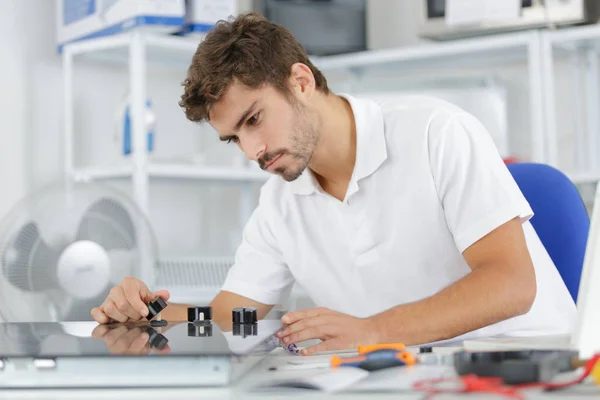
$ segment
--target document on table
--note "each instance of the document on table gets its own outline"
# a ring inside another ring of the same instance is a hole
[[[294,377],[277,378],[264,382],[253,388],[253,391],[265,391],[280,390],[284,388],[291,389],[306,389],[331,393],[338,392],[347,389],[369,375],[369,372],[358,368],[348,367],[350,368],[338,368],[325,371],[316,372],[313,374]]]

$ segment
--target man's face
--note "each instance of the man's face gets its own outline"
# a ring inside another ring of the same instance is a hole
[[[238,82],[233,82],[222,97],[210,110],[210,123],[217,130],[222,141],[236,143],[245,154],[248,159],[256,161],[262,169],[280,175],[287,181],[292,181],[299,177],[308,166],[318,141],[319,135],[308,115],[305,107],[297,101],[291,101],[273,87],[268,86],[258,89],[251,89]]]

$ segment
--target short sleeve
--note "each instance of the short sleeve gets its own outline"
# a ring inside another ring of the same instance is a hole
[[[252,214],[244,229],[242,241],[236,252],[234,264],[229,271],[222,290],[229,291],[265,304],[279,304],[289,293],[294,282],[293,277],[279,250],[275,236],[271,228],[270,223],[272,216],[268,202],[262,198],[266,195],[261,192],[261,200],[259,205]]]
[[[467,112],[453,112],[444,110],[437,113],[432,119],[428,133],[429,158],[431,171],[436,189],[443,209],[447,224],[454,238],[455,244],[461,253],[474,243],[501,225],[519,216],[524,223],[534,215],[530,207],[503,161],[491,137],[481,122]]]

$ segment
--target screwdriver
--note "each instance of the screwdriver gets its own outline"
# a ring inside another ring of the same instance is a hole
[[[416,360],[413,354],[404,350],[404,345],[396,344],[391,345],[383,345],[359,346],[359,355],[354,357],[344,358],[337,356],[333,356],[331,360],[331,367],[335,368],[344,366],[355,367],[368,371],[374,371],[386,368],[399,366],[414,365]]]

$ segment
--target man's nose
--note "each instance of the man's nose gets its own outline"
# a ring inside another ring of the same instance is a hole
[[[244,151],[248,159],[252,161],[256,161],[263,155],[266,150],[266,146],[263,142],[258,139],[248,139]]]

